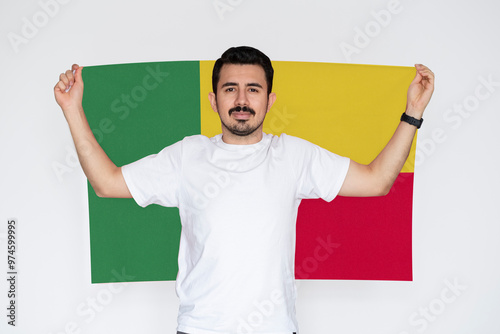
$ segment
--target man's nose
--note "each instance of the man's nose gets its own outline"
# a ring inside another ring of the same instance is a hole
[[[247,92],[244,90],[239,90],[238,93],[236,101],[236,105],[243,106],[248,104]]]

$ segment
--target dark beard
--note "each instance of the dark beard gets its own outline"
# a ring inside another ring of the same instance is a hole
[[[261,123],[254,127],[250,127],[247,123],[246,125],[246,120],[238,120],[238,123],[231,127],[227,125],[221,120],[222,125],[227,129],[233,134],[239,136],[247,136],[253,133],[262,125],[264,120]]]
[[[262,125],[263,121],[255,127],[251,127],[246,124],[247,120],[237,120],[238,123],[233,126],[229,126],[223,122],[221,118],[222,125],[227,129],[233,134],[239,136],[247,136],[253,133]],[[247,112],[255,116],[255,112],[252,108],[245,106],[241,107],[240,105],[236,107],[232,108],[228,111],[229,117],[234,112],[238,112],[240,111]]]
[[[238,120],[236,125],[230,127],[221,120],[223,119],[219,117],[221,121],[223,127],[229,130],[232,134],[243,137],[253,134],[259,127],[261,127],[265,119],[265,116],[261,123],[254,127],[250,127],[246,122],[246,120]],[[243,112],[248,112],[253,115],[256,115],[255,111],[251,108],[246,106],[240,107],[242,106],[238,106],[228,110],[229,117],[234,112],[245,111]],[[268,105],[268,99],[265,104]]]

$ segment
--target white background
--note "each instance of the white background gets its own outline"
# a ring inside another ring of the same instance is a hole
[[[151,61],[216,59],[228,46],[251,45],[264,51],[274,60],[311,61],[411,66],[415,63],[425,63],[436,73],[436,91],[424,117],[425,121],[418,138],[419,149],[415,177],[413,244],[414,282],[340,281],[300,281],[297,308],[301,333],[369,333],[392,334],[415,333],[498,333],[498,315],[500,311],[500,214],[498,209],[500,180],[498,171],[500,83],[499,4],[493,0],[463,1],[401,0],[395,8],[387,0],[337,1],[306,1],[220,0],[232,10],[217,13],[215,1],[119,1],[73,0],[66,3],[45,0],[1,1],[0,8],[0,146],[1,150],[0,185],[0,267],[5,268],[7,219],[14,217],[19,221],[18,327],[6,326],[7,285],[5,278],[0,281],[0,333],[93,333],[175,333],[178,303],[173,282],[136,283],[124,285],[90,285],[88,214],[85,177],[70,155],[72,141],[64,118],[53,97],[53,89],[59,74],[72,64],[93,65]],[[358,48],[351,56],[342,52],[342,42]],[[393,14],[376,20],[374,13],[393,8]],[[66,165],[66,173],[58,176],[54,169],[56,165]],[[367,28],[369,41],[355,36]],[[446,283],[460,287],[452,291]]]

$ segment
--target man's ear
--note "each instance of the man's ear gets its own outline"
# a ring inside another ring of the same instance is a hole
[[[276,98],[277,98],[275,93],[273,92],[269,94],[268,101],[267,112],[269,112],[269,111],[276,100]]]
[[[208,95],[209,100],[212,108],[217,114],[218,112],[216,97],[216,94],[212,92],[211,91]]]

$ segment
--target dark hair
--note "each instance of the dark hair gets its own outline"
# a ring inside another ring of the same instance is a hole
[[[260,65],[263,69],[265,73],[267,85],[267,91],[268,95],[271,93],[273,80],[274,71],[270,58],[260,51],[252,47],[246,46],[240,46],[238,47],[232,47],[225,51],[215,63],[212,76],[212,87],[215,94],[217,93],[217,85],[220,79],[220,72],[224,64],[238,64],[243,65],[247,64],[256,65]]]

